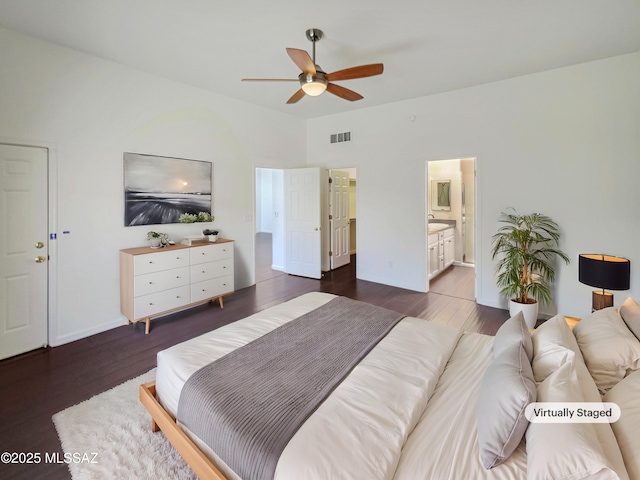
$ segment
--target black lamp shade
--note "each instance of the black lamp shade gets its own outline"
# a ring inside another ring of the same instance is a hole
[[[624,258],[598,254],[579,254],[579,282],[593,287],[612,290],[628,290],[630,287],[630,261]]]

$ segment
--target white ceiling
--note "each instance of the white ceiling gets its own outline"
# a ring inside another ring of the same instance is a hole
[[[640,50],[640,0],[325,0],[320,2],[289,0],[0,0],[0,26],[4,27],[247,102],[308,119],[448,91]],[[350,103],[326,92],[319,97],[305,97],[293,106],[284,103],[298,89],[298,83],[241,83],[241,77],[296,78],[299,70],[284,51],[287,46],[312,51],[304,33],[311,26],[323,30],[325,37],[317,44],[316,61],[327,72],[369,63],[385,63],[384,75],[338,83],[363,95],[365,99]]]

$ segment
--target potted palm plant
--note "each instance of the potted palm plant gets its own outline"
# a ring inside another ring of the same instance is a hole
[[[538,302],[549,303],[551,299],[551,283],[555,277],[555,260],[557,256],[568,264],[571,260],[557,247],[560,236],[558,225],[549,217],[541,214],[520,215],[513,209],[510,213],[503,213],[500,221],[504,224],[492,238],[492,260],[499,259],[496,269],[497,275],[497,284],[501,293],[510,299],[510,315],[515,315],[518,311],[522,311],[529,329],[534,328],[538,313]]]

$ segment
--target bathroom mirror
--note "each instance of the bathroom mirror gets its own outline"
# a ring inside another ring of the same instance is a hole
[[[451,182],[450,180],[432,180],[432,199],[431,210],[443,210],[447,211],[451,210],[450,188]]]

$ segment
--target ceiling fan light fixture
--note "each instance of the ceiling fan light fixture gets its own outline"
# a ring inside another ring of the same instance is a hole
[[[306,95],[313,96],[320,96],[325,90],[338,97],[351,102],[363,99],[363,96],[333,82],[337,81],[363,78],[383,74],[383,63],[363,65],[343,69],[326,74],[316,63],[316,44],[323,36],[323,31],[314,28],[306,31],[307,39],[312,42],[313,52],[312,56],[304,50],[293,48],[286,48],[286,52],[291,59],[302,72],[298,76],[300,87],[285,103],[290,104],[296,103]],[[295,81],[295,78],[273,79],[246,78],[242,81]]]
[[[302,90],[309,96],[317,96],[321,94],[326,90],[328,82],[322,73],[318,71],[318,73],[315,77],[312,75],[303,73],[299,77]]]

